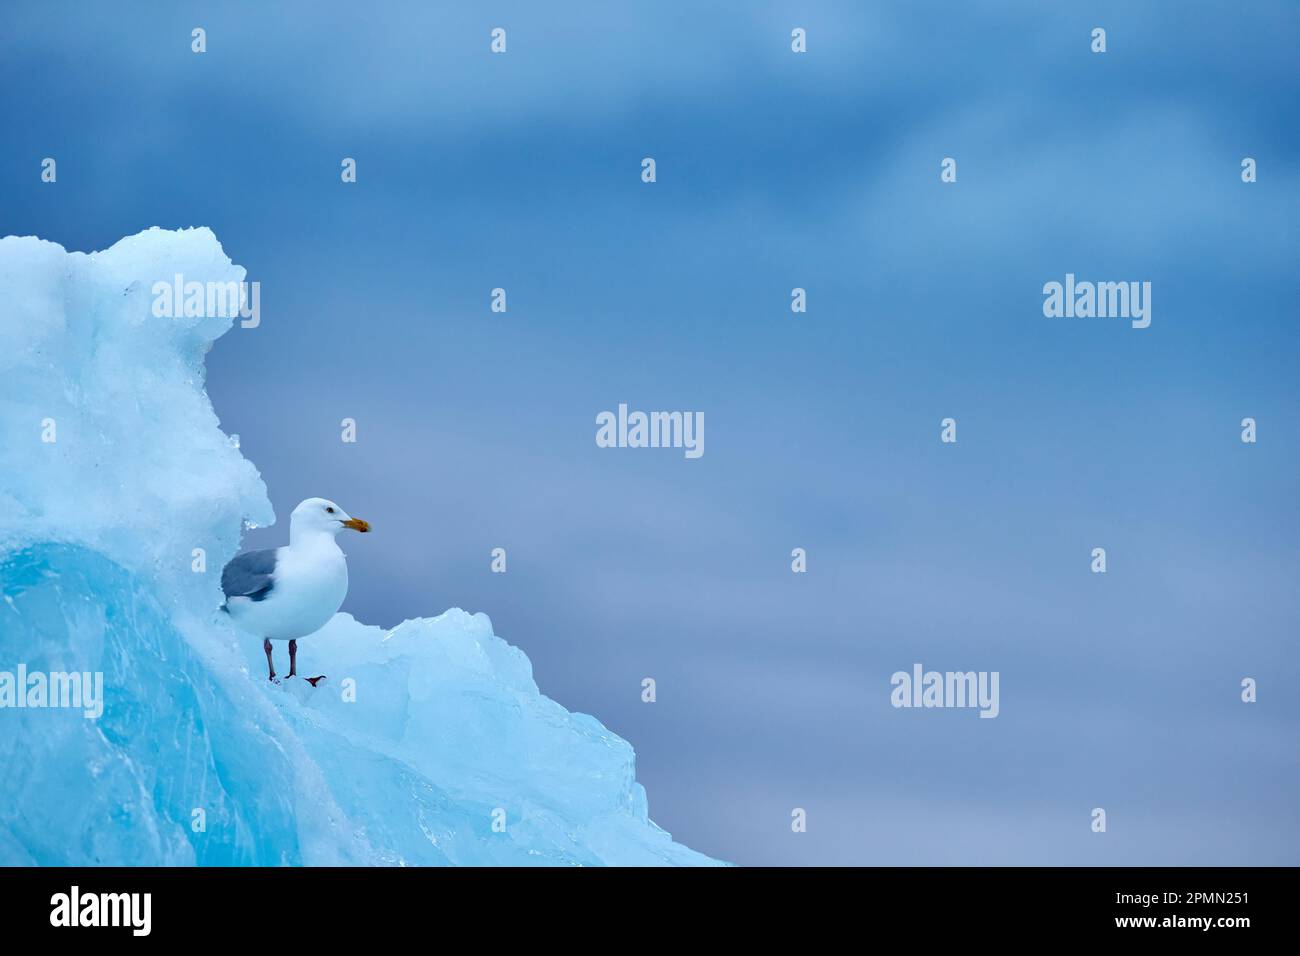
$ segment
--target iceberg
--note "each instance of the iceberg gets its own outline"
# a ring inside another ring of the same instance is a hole
[[[651,821],[632,746],[590,716],[570,712],[539,692],[527,655],[495,634],[487,616],[454,609],[384,631],[341,613],[311,638],[312,658],[330,676],[314,688],[304,681],[266,682],[260,641],[238,632],[221,607],[220,570],[237,551],[243,528],[275,520],[261,476],[222,430],[204,388],[206,353],[237,317],[206,310],[157,310],[154,288],[175,278],[227,287],[245,279],[207,228],[172,231],[154,228],[87,255],[32,237],[0,238],[0,702],[0,865],[714,865],[718,862],[677,843]]]

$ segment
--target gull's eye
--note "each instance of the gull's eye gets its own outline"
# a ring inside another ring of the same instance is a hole
[[[331,514],[335,513],[335,508],[331,506],[326,508],[327,513]]]

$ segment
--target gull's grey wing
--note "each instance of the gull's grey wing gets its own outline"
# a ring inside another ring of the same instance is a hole
[[[222,572],[222,588],[227,598],[238,596],[247,597],[254,601],[264,600],[271,592],[274,586],[274,577],[277,549],[266,549],[239,554],[229,562]]]

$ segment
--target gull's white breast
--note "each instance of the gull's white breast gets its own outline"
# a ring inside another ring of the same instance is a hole
[[[242,597],[227,600],[232,615],[241,626],[255,633],[274,640],[298,639],[317,631],[330,620],[342,604],[348,590],[348,576],[345,556],[332,539],[326,539],[307,547],[282,547],[277,550],[272,590],[263,601],[255,601]]]

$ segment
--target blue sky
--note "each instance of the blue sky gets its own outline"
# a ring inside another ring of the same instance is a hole
[[[149,226],[208,225],[262,289],[262,327],[230,332],[209,356],[209,391],[224,425],[263,474],[282,524],[298,499],[325,494],[374,523],[377,534],[350,544],[350,612],[382,626],[456,606],[482,611],[532,659],[540,688],[571,709],[590,712],[634,744],[654,819],[697,850],[743,863],[1298,863],[1297,575],[1297,386],[1297,8],[1292,4],[905,4],[901,3],[641,4],[193,4],[7,4],[0,42],[0,233],[35,234],[87,252]],[[1001,672],[1001,716],[890,708],[889,675],[918,661],[933,669]],[[595,447],[595,415],[618,404],[705,412],[706,455]],[[1043,317],[1042,285],[1065,277],[1152,282],[1153,323]],[[1259,680],[1259,704],[1239,702],[1241,677]],[[939,443],[939,419],[958,419],[957,445]],[[508,574],[489,573],[491,548],[508,548]],[[358,183],[339,183],[341,157],[358,159]],[[488,53],[493,26],[508,29],[508,53]],[[342,417],[358,420],[358,444],[337,440]],[[44,156],[58,158],[58,184],[38,181]],[[808,549],[809,573],[790,573],[791,548]],[[808,314],[789,312],[792,287],[808,289]],[[507,288],[509,313],[489,312],[489,291]],[[808,30],[808,54],[790,53],[792,27]],[[1258,444],[1238,440],[1244,416],[1259,421]],[[1092,27],[1108,29],[1108,52],[1089,52]],[[190,53],[192,27],[207,28],[208,53]],[[939,183],[944,156],[957,158],[958,182]],[[808,833],[791,833],[791,808],[808,810]],[[1108,549],[1107,574],[1088,572],[1096,546]],[[658,182],[640,182],[641,157],[656,158]],[[1244,156],[1258,160],[1259,182],[1240,182]],[[278,527],[249,537],[252,547],[280,543]],[[1107,834],[1088,829],[1096,806],[1108,810]],[[640,702],[645,676],[657,679],[658,702]]]

